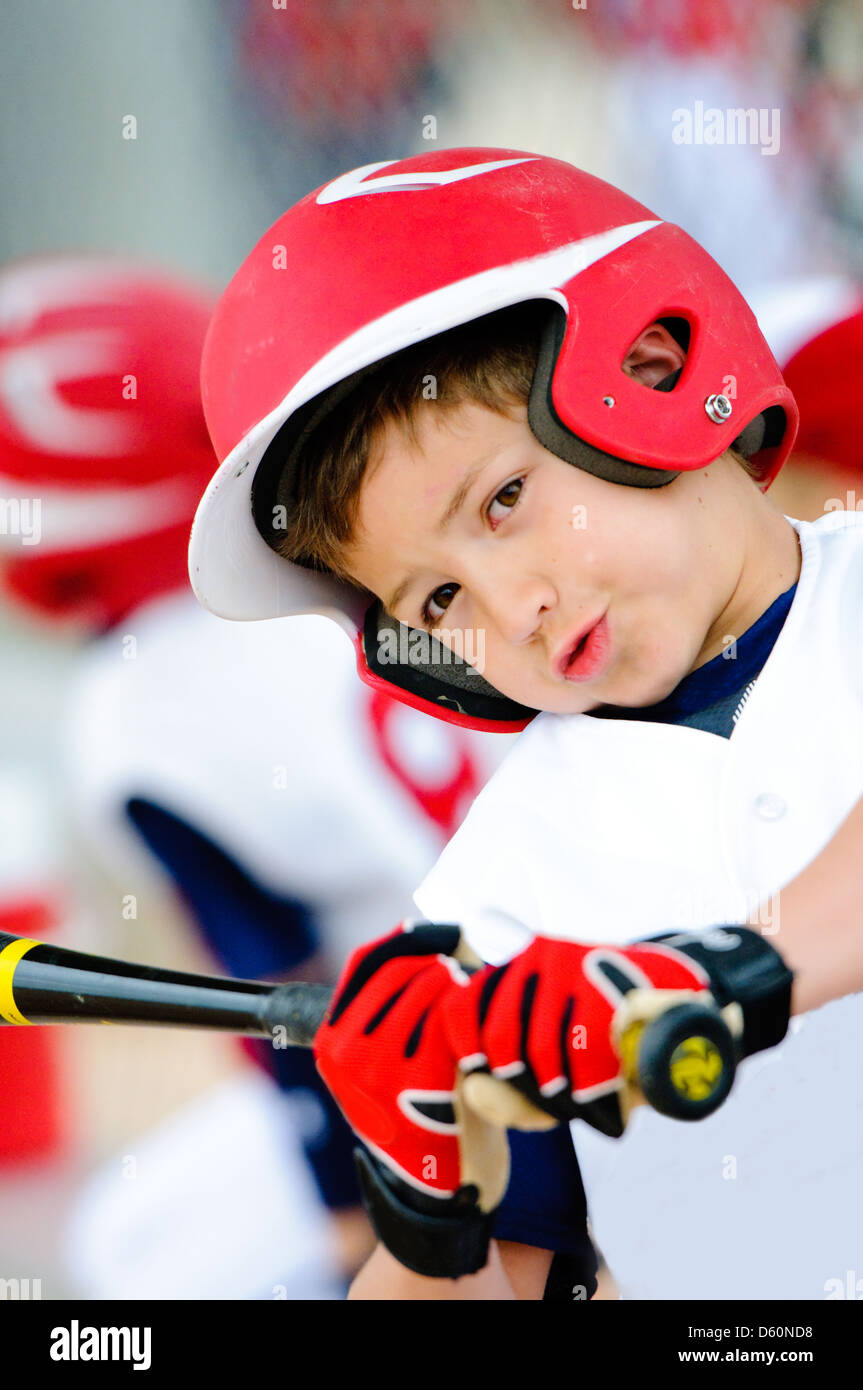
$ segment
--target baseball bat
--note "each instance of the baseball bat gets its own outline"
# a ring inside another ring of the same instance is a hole
[[[332,992],[327,985],[300,983],[273,984],[182,972],[113,959],[0,932],[0,1024],[117,1023],[196,1028],[277,1039],[279,1045],[310,1046],[326,1014]],[[662,1113],[680,1119],[698,1119],[714,1111],[728,1095],[736,1068],[736,1050],[731,1030],[718,1009],[687,993],[637,990],[628,995],[615,1023],[616,1041],[627,1083],[626,1111],[643,1100]]]
[[[300,983],[272,984],[195,974],[117,960],[0,932],[0,1023],[18,1025],[64,1023],[117,1023],[196,1028],[273,1038],[275,1028],[283,1029],[279,1040],[292,1045],[309,1046],[326,1013],[332,990],[324,985]]]

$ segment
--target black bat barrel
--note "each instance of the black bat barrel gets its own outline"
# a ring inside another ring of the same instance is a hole
[[[0,1024],[37,1024],[95,1022],[158,1025],[208,1029],[273,1038],[275,1045],[310,1045],[326,1011],[331,992],[326,986],[301,984],[278,985],[193,974],[111,959],[46,943],[29,945],[22,939],[0,932]]]

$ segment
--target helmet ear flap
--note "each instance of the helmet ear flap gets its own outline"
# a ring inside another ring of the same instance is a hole
[[[563,460],[607,481],[633,486],[649,488],[663,486],[679,476],[679,472],[649,467],[618,458],[594,447],[578,437],[562,423],[555,406],[553,396],[554,377],[567,328],[567,316],[561,305],[552,304],[541,335],[536,368],[528,403],[528,424],[535,437],[547,450]],[[785,425],[785,415],[780,407],[771,407],[754,417],[734,440],[732,446],[747,459],[781,440]],[[650,389],[664,392],[672,392],[683,371],[679,368]]]
[[[541,335],[536,367],[528,402],[528,424],[537,441],[550,452],[564,461],[607,481],[638,487],[660,487],[670,482],[679,475],[676,471],[653,468],[620,459],[594,447],[578,437],[563,424],[554,405],[553,382],[567,327],[567,315],[560,305],[553,303]]]

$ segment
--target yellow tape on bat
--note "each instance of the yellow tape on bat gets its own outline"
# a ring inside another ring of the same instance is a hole
[[[33,939],[19,938],[9,943],[0,953],[0,1018],[11,1024],[26,1025],[30,1022],[20,1013],[15,1002],[12,985],[16,966],[25,953],[40,943]]]

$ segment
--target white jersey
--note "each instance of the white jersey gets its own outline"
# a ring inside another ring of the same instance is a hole
[[[487,960],[504,960],[536,934],[600,942],[624,942],[665,930],[739,922],[796,876],[826,845],[863,793],[863,515],[833,512],[815,523],[793,522],[801,541],[802,571],[788,617],[729,739],[689,727],[542,714],[530,725],[475,803],[464,823],[414,897],[423,914],[465,923],[473,945]],[[621,1140],[609,1140],[579,1121],[573,1127],[594,1233],[625,1298],[825,1298],[855,1269],[863,1276],[863,1205],[860,1201],[863,1113],[858,1061],[863,997],[855,994],[795,1020],[783,1044],[743,1062],[730,1100],[707,1121],[685,1125],[641,1108]],[[781,922],[774,899],[772,920],[764,925],[781,950]]]
[[[70,780],[82,829],[105,857],[126,867],[137,851],[139,867],[152,867],[124,813],[130,798],[153,801],[213,841],[263,887],[302,902],[312,910],[325,946],[339,960],[359,942],[389,931],[404,915],[416,915],[410,896],[489,773],[513,741],[511,736],[468,732],[433,719],[370,690],[359,680],[354,652],[344,633],[329,619],[309,616],[262,623],[230,623],[206,613],[190,595],[179,594],[144,605],[93,647],[80,673],[71,709]]]

